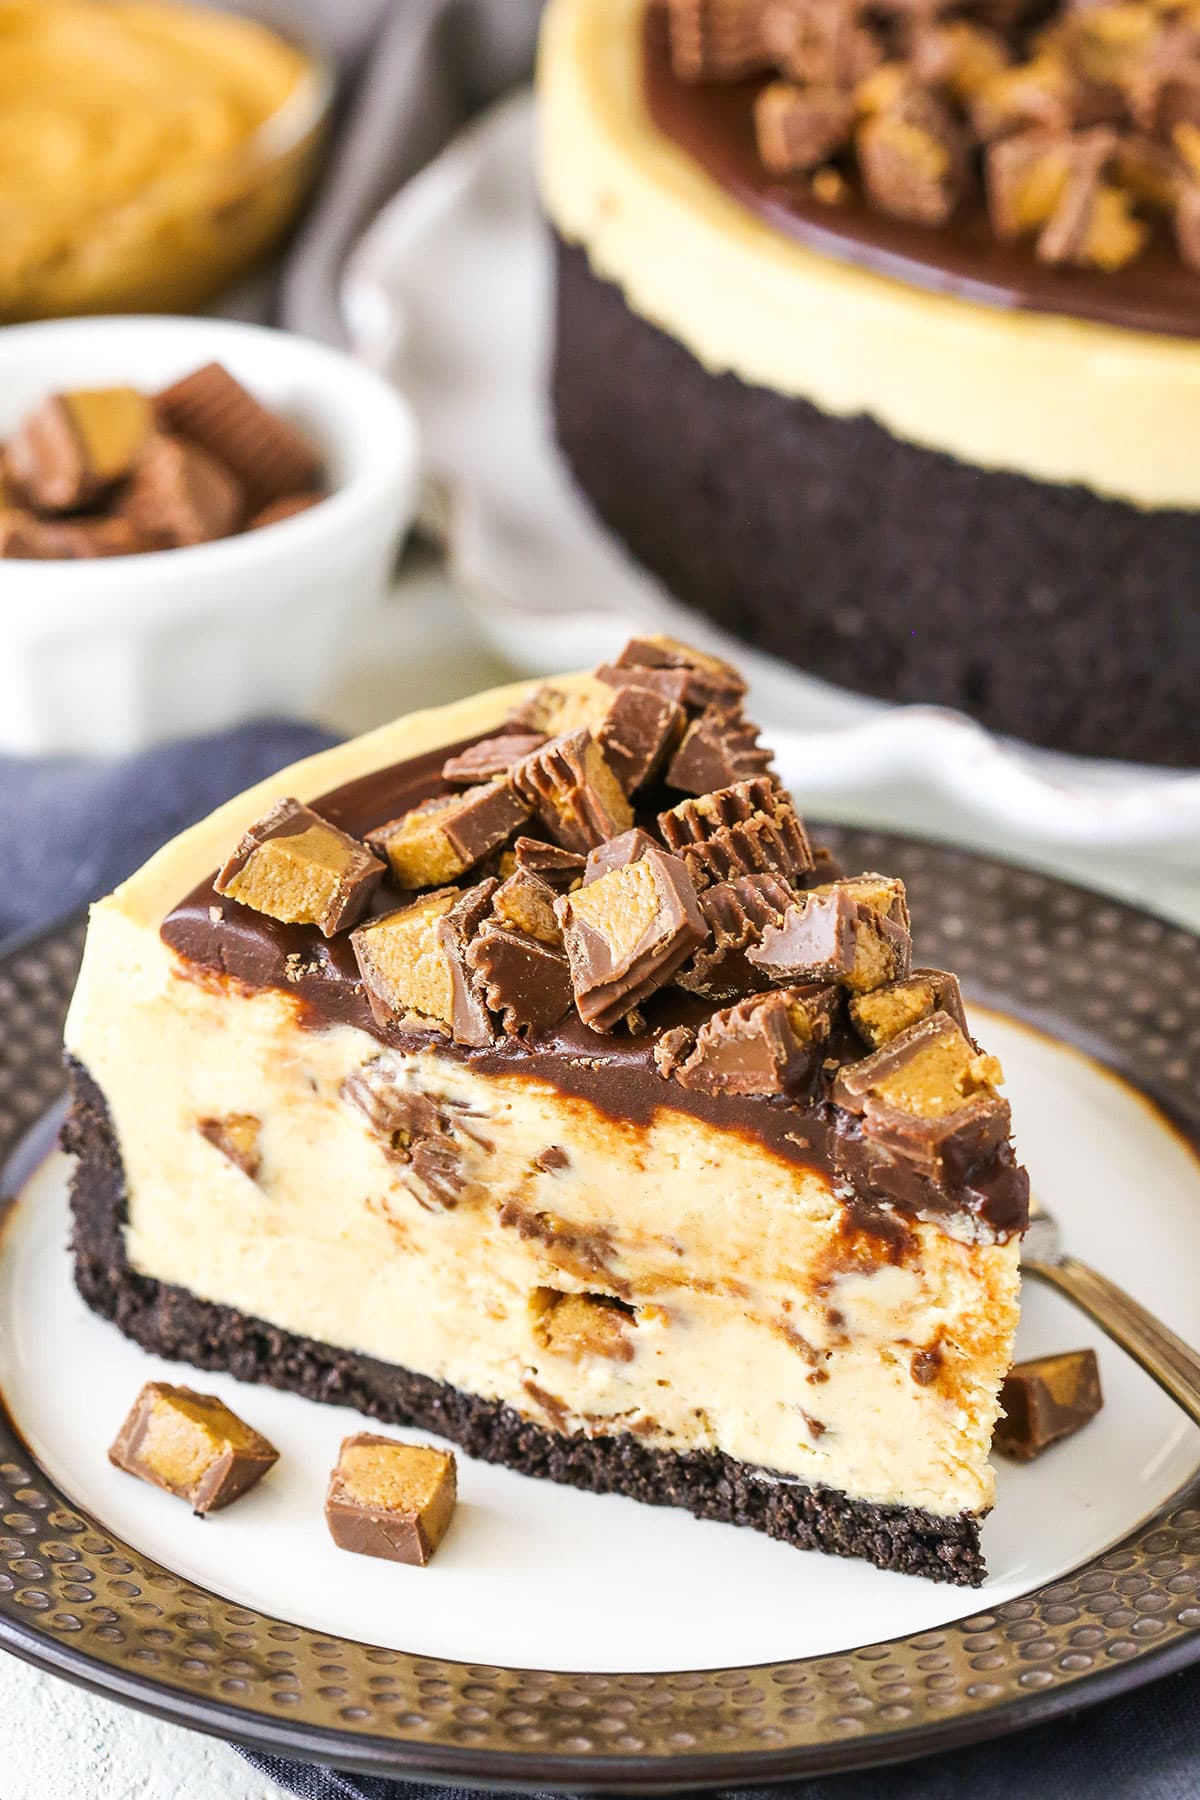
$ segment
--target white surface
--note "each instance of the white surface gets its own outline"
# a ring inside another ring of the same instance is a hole
[[[552,443],[544,376],[550,335],[550,262],[532,177],[532,106],[521,96],[502,104],[400,193],[373,224],[349,262],[344,289],[345,313],[360,355],[392,373],[418,411],[430,464],[451,486],[450,542],[482,634],[512,662],[542,672],[599,661],[633,625],[673,631],[736,657],[750,676],[752,709],[772,730],[787,727],[803,739],[805,793],[813,806],[829,805],[885,773],[898,774],[996,829],[1019,831],[1026,846],[1148,848],[1189,868],[1200,868],[1200,775],[1082,762],[1000,741],[959,715],[935,708],[890,708],[798,674],[772,659],[734,645],[701,619],[679,607],[590,516]]]
[[[283,411],[321,446],[334,490],[324,503],[280,524],[217,542],[136,557],[64,562],[5,561],[0,566],[5,649],[0,660],[0,748],[26,753],[120,753],[169,736],[212,730],[256,714],[312,714],[326,701],[373,619],[390,576],[398,542],[416,507],[418,438],[411,410],[390,385],[342,354],[287,334],[223,320],[154,317],[65,320],[9,328],[0,334],[0,439],[48,392],[125,383],[153,390],[209,361],[220,361],[261,399]]]
[[[336,1550],[321,1517],[324,1491],[342,1436],[371,1423],[356,1414],[150,1358],[86,1308],[74,1289],[67,1252],[66,1159],[56,1154],[29,1182],[6,1228],[0,1270],[0,1389],[40,1464],[103,1525],[183,1575],[234,1600],[312,1627],[434,1657],[587,1670],[700,1668],[827,1653],[934,1627],[1047,1582],[1105,1547],[1171,1494],[1200,1462],[1200,1434],[1142,1373],[1052,1293],[1031,1287],[1021,1328],[1022,1355],[1095,1343],[1108,1404],[1094,1425],[1029,1468],[1000,1465],[997,1505],[983,1532],[991,1576],[980,1594],[796,1550],[762,1536],[611,1496],[591,1496],[460,1457],[459,1509],[449,1535],[429,1569],[385,1565]],[[979,1015],[981,1035],[1007,1066],[1017,1133],[1037,1191],[1060,1217],[1068,1243],[1110,1270],[1187,1338],[1200,1339],[1200,1298],[1190,1274],[1200,1260],[1200,1162],[1135,1092],[1079,1055],[994,1015]],[[244,1500],[208,1521],[109,1465],[105,1451],[142,1381],[181,1379],[219,1395],[277,1446],[282,1461]],[[597,1566],[605,1569],[604,1609],[563,1607],[562,1595],[588,1592]],[[1130,1204],[1138,1205],[1139,1232],[1127,1234]],[[654,1632],[629,1632],[636,1618],[654,1620]],[[304,1569],[302,1585],[278,1573]]]

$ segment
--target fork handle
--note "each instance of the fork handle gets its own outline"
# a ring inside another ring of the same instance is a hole
[[[1024,1271],[1057,1289],[1080,1307],[1105,1333],[1126,1351],[1179,1405],[1196,1424],[1200,1425],[1200,1355],[1115,1283],[1075,1257],[1066,1254],[1052,1262],[1032,1259],[1024,1265]]]

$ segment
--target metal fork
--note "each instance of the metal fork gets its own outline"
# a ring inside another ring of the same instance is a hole
[[[1200,1425],[1200,1355],[1107,1277],[1060,1249],[1060,1229],[1054,1217],[1040,1207],[1032,1215],[1021,1253],[1021,1271],[1057,1289],[1076,1304],[1178,1403],[1195,1423]]]

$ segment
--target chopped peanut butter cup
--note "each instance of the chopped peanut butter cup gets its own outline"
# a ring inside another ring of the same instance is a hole
[[[202,448],[233,472],[256,507],[321,486],[321,463],[314,446],[282,416],[266,408],[221,365],[213,362],[184,377],[156,396],[155,409],[166,430],[181,435]]]
[[[531,807],[507,779],[498,779],[447,798],[430,800],[366,835],[369,846],[386,859],[398,884],[406,889],[434,886],[456,879],[505,842],[528,819]]]
[[[244,1423],[221,1401],[186,1387],[151,1381],[143,1387],[109,1451],[109,1460],[117,1467],[188,1502],[196,1514],[206,1514],[230,1504],[255,1484],[278,1460],[278,1451],[260,1434]]]
[[[682,803],[659,816],[658,825],[669,848],[684,860],[697,887],[751,873],[774,873],[786,880],[800,880],[812,867],[812,852],[805,831],[787,795],[764,775]]]
[[[632,813],[622,787],[591,732],[581,729],[557,738],[519,763],[513,771],[512,782],[529,810],[535,810],[543,825],[562,846],[582,853],[633,825]]]
[[[215,891],[284,923],[313,924],[327,937],[354,924],[366,912],[384,872],[384,865],[360,843],[295,799],[281,800],[243,836],[235,851],[214,880]]]
[[[669,1071],[682,1086],[713,1094],[765,1095],[794,1093],[810,1079],[839,1001],[836,989],[828,987],[780,988],[745,1000],[715,1014],[699,1029],[692,1052]]]
[[[49,397],[18,426],[6,448],[6,466],[15,488],[36,508],[48,512],[69,512],[94,503],[130,473],[150,433],[154,417],[148,400],[133,388],[120,388],[69,392]]]
[[[686,717],[682,706],[644,686],[617,687],[607,713],[597,729],[597,742],[626,794],[633,794],[659,773],[668,755],[683,733]]]
[[[562,927],[577,1006],[584,1023],[605,1032],[666,982],[707,934],[691,880],[682,862],[653,844],[635,860],[617,867],[555,904]]]
[[[665,778],[669,786],[696,795],[702,795],[749,780],[768,776],[773,754],[760,743],[758,727],[747,721],[738,710],[711,706],[689,725],[681,743],[667,769]]]
[[[834,981],[858,993],[879,987],[906,974],[911,963],[911,940],[906,930],[886,915],[851,897],[850,884],[840,883],[821,893],[812,892],[795,900],[779,923],[766,926],[758,943],[746,951],[747,962],[767,976],[779,980],[807,982]]]
[[[420,1445],[407,1444],[362,1431],[344,1439],[337,1464],[330,1477],[325,1513],[330,1534],[340,1549],[419,1567],[429,1562],[449,1528],[456,1502],[456,1462],[452,1453]]]
[[[504,1034],[533,1039],[552,1029],[569,1011],[574,995],[566,956],[560,948],[525,930],[506,928],[488,920],[483,926],[467,951],[468,962],[490,1011],[499,1015]]]
[[[545,735],[537,732],[509,732],[502,735],[481,740],[450,758],[443,764],[442,773],[444,781],[470,786],[487,783],[508,776],[515,764],[539,748],[546,740]]]
[[[1053,1444],[1077,1433],[1102,1410],[1103,1400],[1096,1352],[1090,1348],[1031,1359],[1014,1365],[1005,1379],[1000,1394],[1001,1415],[995,1430],[995,1449],[1002,1454],[1016,1461],[1031,1462]]]
[[[469,977],[466,958],[469,944],[496,884],[490,879],[465,894],[452,886],[437,890],[352,932],[350,941],[372,1012],[380,1024],[405,1028],[441,1030],[468,1044],[490,1043],[492,1034]]]

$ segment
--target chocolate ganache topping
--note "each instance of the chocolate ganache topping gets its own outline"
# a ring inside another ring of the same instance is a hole
[[[644,97],[652,123],[733,197],[777,228],[820,254],[930,290],[998,307],[1066,315],[1132,330],[1189,337],[1200,335],[1200,19],[1188,4],[1028,4],[1023,0],[673,0],[649,0],[644,18]],[[1105,64],[1086,82],[1055,60],[1064,31],[1093,32],[1079,54]],[[990,56],[1008,61],[997,70],[1007,116],[968,93],[971,74]],[[1038,45],[1049,30],[1053,49],[1043,56]]]
[[[781,1159],[828,1173],[852,1225],[890,1242],[907,1234],[896,1213],[957,1221],[956,1228],[1004,1239],[1025,1228],[1029,1181],[1012,1154],[1009,1107],[996,1091],[1000,1067],[971,1038],[953,975],[914,968],[903,883],[875,873],[846,876],[810,840],[741,706],[743,682],[730,666],[665,638],[638,639],[581,685],[538,688],[504,729],[379,770],[305,805],[278,803],[165,919],[161,935],[194,978],[290,995],[306,1028],[349,1025],[404,1053],[430,1047],[489,1076],[534,1076],[635,1130],[672,1108],[752,1138]],[[708,774],[754,772],[706,791]]]

